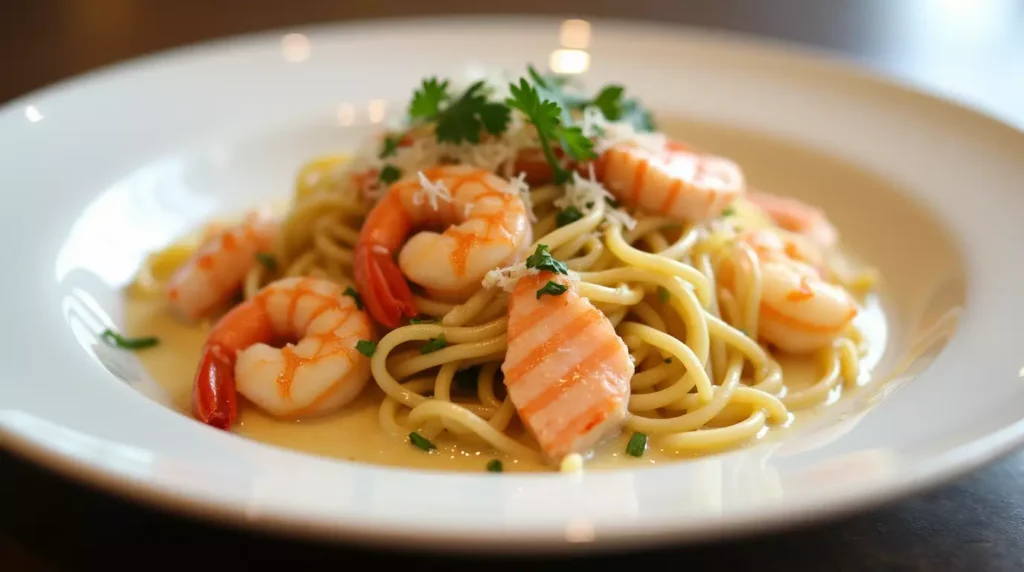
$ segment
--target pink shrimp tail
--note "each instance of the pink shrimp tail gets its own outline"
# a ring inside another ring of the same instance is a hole
[[[399,326],[402,317],[415,317],[417,313],[412,292],[404,276],[398,267],[391,253],[382,247],[360,242],[356,247],[354,266],[355,281],[370,313],[374,320],[388,328],[395,328]]]

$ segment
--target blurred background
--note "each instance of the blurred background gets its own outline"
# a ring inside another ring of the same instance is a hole
[[[1024,0],[516,0],[507,4],[474,0],[396,0],[373,2],[347,0],[0,0],[0,104],[62,79],[145,54],[225,36],[266,30],[295,31],[303,26],[365,19],[460,14],[546,14],[572,18],[618,18],[643,19],[757,35],[832,50],[860,63],[972,105],[1020,127],[1024,125]],[[670,558],[674,565],[757,566],[759,570],[819,569],[824,570],[1024,570],[1024,454],[1019,453],[964,479],[872,512],[809,529],[720,545],[606,558],[601,562],[639,566]],[[343,567],[367,558],[426,567],[457,564],[433,557],[423,558],[303,544],[253,536],[169,516],[129,504],[65,481],[0,451],[0,570],[89,570],[161,566],[239,567],[254,563],[298,569],[324,563]],[[548,563],[561,570],[569,563]]]
[[[371,18],[395,18],[466,13],[491,14],[551,14],[577,18],[610,17],[653,20],[762,35],[841,51],[847,56],[990,109],[1019,107],[1024,95],[1024,3],[1020,0],[522,0],[504,3],[469,0],[383,0],[375,2],[344,0],[53,0],[1,0],[0,11],[0,101],[4,101],[63,78],[142,54],[224,36],[271,29]]]

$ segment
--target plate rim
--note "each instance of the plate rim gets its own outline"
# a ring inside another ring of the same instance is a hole
[[[82,486],[158,508],[178,516],[203,519],[237,528],[270,531],[286,537],[315,538],[378,546],[393,546],[395,542],[432,552],[504,552],[525,548],[536,553],[561,552],[600,552],[674,543],[702,542],[749,534],[767,519],[781,531],[861,511],[913,494],[922,493],[991,464],[1024,446],[1024,419],[912,466],[911,477],[879,484],[855,494],[843,494],[831,502],[814,499],[795,508],[769,509],[770,514],[744,514],[714,521],[706,530],[680,537],[674,528],[650,530],[638,525],[613,532],[593,542],[581,543],[523,534],[511,539],[493,539],[493,533],[482,533],[470,543],[454,545],[446,533],[433,534],[379,529],[379,523],[367,528],[353,521],[328,527],[301,517],[269,513],[250,520],[235,506],[203,499],[134,480],[128,475],[100,465],[76,464],[76,460],[0,423],[0,445],[15,455]],[[586,17],[590,22],[615,27],[653,28],[674,33],[691,40],[749,48],[758,47],[819,72],[831,73],[902,92],[986,122],[986,128],[1008,130],[1020,138],[1024,133],[1015,122],[958,97],[872,67],[839,51],[767,36],[638,19]],[[387,32],[399,26],[475,21],[534,26],[564,20],[559,15],[536,15],[509,17],[488,15],[416,16],[301,25],[226,36],[165,49],[107,65],[52,83],[0,104],[0,118],[32,99],[43,99],[147,68],[157,68],[169,61],[216,53],[231,47],[254,49],[285,33],[299,32],[314,37],[358,30]]]

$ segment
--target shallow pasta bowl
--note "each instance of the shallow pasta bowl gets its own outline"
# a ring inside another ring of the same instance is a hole
[[[9,325],[3,337],[4,372],[0,377],[0,433],[5,447],[65,474],[137,500],[234,524],[310,536],[445,550],[566,551],[700,540],[769,529],[870,506],[957,476],[1005,453],[1024,439],[1024,391],[1015,337],[1024,309],[1015,293],[1024,273],[1011,250],[1024,239],[1021,225],[1024,135],[980,114],[793,49],[651,25],[593,21],[586,51],[560,51],[558,19],[449,19],[319,28],[300,35],[267,34],[181,50],[110,68],[24,97],[0,109],[1,188],[0,231],[7,271],[0,308]],[[131,355],[113,354],[97,340],[97,333],[124,320],[122,291],[146,254],[211,217],[287,196],[297,166],[316,154],[352,147],[425,75],[455,73],[472,63],[521,69],[526,62],[549,62],[582,70],[587,84],[621,83],[705,145],[750,165],[750,178],[818,201],[831,215],[853,250],[880,270],[883,350],[877,357],[872,381],[786,435],[736,451],[652,467],[571,474],[495,475],[403,470],[326,459],[271,447],[211,429],[165,407],[159,390]]]

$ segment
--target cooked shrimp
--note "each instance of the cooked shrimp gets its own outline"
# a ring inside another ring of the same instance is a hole
[[[235,389],[262,409],[275,416],[300,417],[325,413],[343,406],[356,397],[370,378],[370,360],[354,348],[359,340],[376,340],[369,317],[357,308],[354,298],[344,295],[340,285],[322,279],[294,277],[271,282],[253,297],[233,308],[216,323],[205,345],[196,375],[192,402],[193,414],[204,423],[223,429],[229,429],[236,416]],[[268,344],[297,339],[279,349]]]
[[[254,212],[248,214],[240,224],[212,232],[191,258],[182,265],[168,280],[166,294],[172,311],[190,321],[203,317],[228,300],[243,282],[245,275],[256,261],[256,253],[269,251],[279,224],[263,212]]]
[[[772,231],[764,229],[744,233],[739,239],[751,244],[758,257],[758,264],[761,276],[761,298],[758,317],[758,335],[782,351],[793,353],[811,352],[827,346],[846,329],[859,312],[851,295],[843,288],[825,281],[817,269],[807,263],[794,259],[787,253],[785,241]],[[725,280],[723,285],[731,289],[731,280]]]
[[[838,232],[822,210],[792,197],[785,197],[750,188],[745,196],[748,200],[762,209],[783,229],[808,238],[819,248],[826,252],[832,249],[838,243]]]
[[[638,146],[625,144],[614,145],[602,154],[596,165],[597,175],[612,194],[625,204],[640,207],[649,211],[694,222],[710,219],[718,216],[739,196],[745,192],[745,177],[738,165],[728,159],[695,151],[679,143],[669,141],[659,154]]]
[[[433,297],[450,301],[462,300],[477,290],[484,275],[494,268],[507,265],[523,257],[532,239],[532,230],[524,202],[510,182],[484,170],[463,166],[441,166],[396,182],[368,215],[355,248],[354,277],[361,294],[373,318],[387,327],[397,327],[402,316],[412,317],[417,313],[407,280],[424,287]],[[399,249],[397,266],[393,256]],[[414,230],[422,231],[408,239]],[[440,234],[431,229],[444,229]]]
[[[568,454],[589,450],[598,442],[618,430],[625,419],[634,367],[625,344],[606,317],[578,292],[574,283],[549,271],[521,278],[509,302],[508,348],[502,368],[506,388],[520,418],[539,444],[542,451],[555,463]],[[549,280],[568,287],[561,295],[537,294]]]

